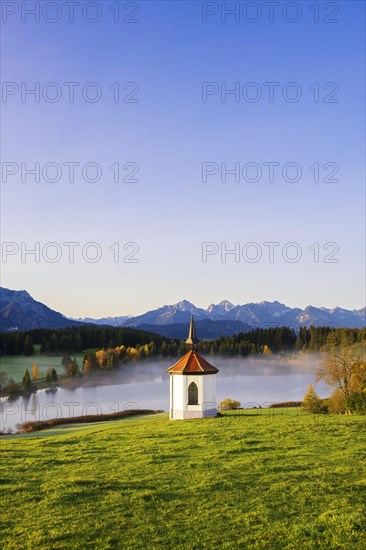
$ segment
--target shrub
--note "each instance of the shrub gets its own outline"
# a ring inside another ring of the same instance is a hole
[[[321,412],[324,413],[329,413],[330,411],[330,398],[324,398],[326,399],[321,399]]]
[[[302,406],[303,401],[287,401],[289,402],[285,402],[273,403],[269,405],[269,408],[287,408],[298,407]]]
[[[18,389],[18,387],[13,378],[10,378],[8,381],[7,386],[7,390],[10,396],[16,393]]]
[[[91,423],[112,420],[118,420],[126,417],[130,417],[140,415],[149,415],[156,414],[156,411],[144,409],[129,409],[113,413],[101,414],[52,419],[39,421],[29,421],[22,423],[16,425],[20,433],[25,433],[39,431],[48,428],[66,424]]]
[[[241,403],[240,402],[229,398],[226,398],[220,402],[219,407],[220,409],[227,410],[231,410],[240,408]]]
[[[366,392],[364,389],[364,391],[352,394],[350,398],[348,399],[347,404],[347,405],[352,412],[355,412],[359,414],[366,414]]]
[[[343,392],[340,388],[338,388],[334,390],[329,399],[329,411],[334,414],[345,414],[347,411],[347,405],[345,396]]]

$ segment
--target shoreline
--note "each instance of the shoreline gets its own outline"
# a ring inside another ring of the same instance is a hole
[[[34,421],[30,421],[17,424],[18,431],[9,433],[0,433],[0,437],[13,436],[15,435],[32,433],[63,425],[84,424],[119,420],[130,417],[152,415],[161,413],[166,411],[146,409],[130,409],[113,413],[79,416],[64,418],[57,418],[48,420]]]

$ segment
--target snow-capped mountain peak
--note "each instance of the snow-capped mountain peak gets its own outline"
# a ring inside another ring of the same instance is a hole
[[[227,300],[223,300],[220,303],[216,304],[210,304],[206,311],[208,312],[210,316],[222,316],[229,312],[235,307],[232,303]]]
[[[183,299],[172,306],[171,307],[180,311],[192,311],[196,309],[196,306],[195,306],[187,300]]]

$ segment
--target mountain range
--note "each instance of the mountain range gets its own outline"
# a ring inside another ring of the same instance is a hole
[[[347,310],[338,307],[331,309],[308,306],[304,309],[296,308],[291,308],[277,301],[271,302],[265,301],[258,303],[250,303],[242,305],[235,305],[224,299],[218,304],[212,304],[206,309],[198,308],[187,300],[183,300],[173,305],[167,305],[135,317],[130,316],[124,319],[122,323],[113,321],[120,318],[109,318],[110,324],[138,327],[149,325],[162,326],[189,322],[192,313],[196,321],[212,321],[237,322],[249,327],[290,326],[320,326],[349,327],[360,328],[365,325],[366,307],[359,310]],[[101,320],[97,319],[89,319],[90,322],[99,324]],[[86,319],[77,319],[85,322]]]
[[[63,328],[69,326],[81,325],[82,323],[78,321],[69,319],[60,313],[56,312],[40,302],[33,299],[26,290],[16,291],[0,287],[0,330],[3,332],[18,330],[28,330],[38,328]]]
[[[19,291],[1,288],[0,293],[0,327],[1,331],[18,330],[29,330],[33,328],[61,328],[74,325],[89,324],[121,326],[128,326],[155,332],[171,337],[184,337],[191,314],[195,317],[198,337],[214,338],[224,334],[231,334],[257,327],[289,326],[296,329],[302,326],[324,326],[360,328],[366,325],[366,308],[355,310],[347,310],[338,307],[331,309],[308,306],[304,309],[298,308],[291,308],[277,301],[235,305],[225,299],[218,304],[212,304],[206,309],[199,308],[185,299],[173,305],[166,305],[138,316],[123,315],[115,317],[70,319],[35,300],[25,290]]]

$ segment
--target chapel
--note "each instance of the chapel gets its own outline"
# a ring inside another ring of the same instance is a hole
[[[198,342],[193,315],[191,317],[188,337],[185,342],[190,347],[189,351],[167,370],[170,376],[170,420],[212,417],[217,415],[216,394],[216,376],[218,369],[206,361],[195,349]]]

